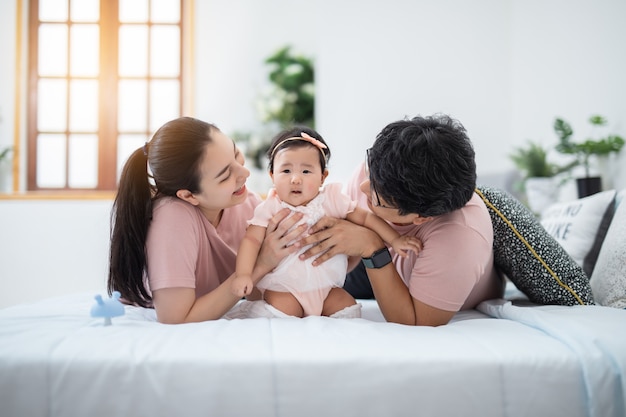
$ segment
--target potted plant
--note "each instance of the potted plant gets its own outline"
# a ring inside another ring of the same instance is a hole
[[[578,192],[579,198],[594,194],[602,190],[602,180],[600,176],[591,176],[590,165],[590,159],[592,155],[599,157],[605,157],[612,153],[619,153],[624,145],[624,138],[614,134],[609,134],[604,137],[594,139],[593,137],[588,138],[583,142],[577,143],[572,140],[573,130],[568,122],[560,118],[556,118],[554,124],[554,130],[559,139],[556,149],[559,153],[574,155],[577,161],[583,165],[585,170],[585,177],[577,179]],[[595,130],[607,124],[607,120],[602,116],[598,115],[594,115],[589,118],[589,122]]]
[[[544,209],[556,201],[559,183],[554,180],[555,176],[568,171],[575,166],[579,164],[577,160],[563,166],[548,161],[548,149],[539,143],[528,141],[527,147],[518,147],[509,156],[516,166],[521,171],[522,177],[522,188],[525,192],[528,204],[532,211],[536,213],[541,213]]]
[[[265,155],[270,145],[271,137],[280,130],[295,124],[301,124],[314,128],[315,122],[315,87],[314,80],[315,72],[313,59],[293,52],[290,46],[284,46],[267,58],[265,62],[269,69],[268,75],[269,87],[262,95],[257,105],[257,110],[264,127],[258,132],[235,131],[231,135],[235,141],[244,145],[246,156],[250,158],[255,168],[264,169],[266,164]]]

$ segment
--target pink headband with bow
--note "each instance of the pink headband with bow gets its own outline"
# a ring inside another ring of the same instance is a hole
[[[286,142],[296,140],[309,142],[310,143],[319,149],[323,156],[326,160],[326,155],[322,149],[327,149],[327,146],[323,143],[304,132],[301,132],[301,136],[289,137],[283,140],[277,144],[271,154],[270,159],[273,159],[275,153],[280,146]]]

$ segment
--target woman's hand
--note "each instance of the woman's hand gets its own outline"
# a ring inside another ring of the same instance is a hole
[[[287,218],[292,211],[286,208],[274,215],[268,224],[264,240],[259,253],[255,267],[255,275],[257,280],[275,268],[279,263],[283,259],[288,255],[295,252],[302,246],[298,244],[289,244],[297,239],[309,228],[305,223],[289,231],[296,223],[302,219],[303,214],[297,212]]]
[[[338,254],[344,254],[350,256],[369,257],[377,250],[383,248],[385,245],[381,238],[374,231],[346,220],[329,217],[324,217],[311,227],[310,231],[311,235],[299,241],[301,247],[311,244],[315,245],[300,255],[300,259],[307,259],[314,256],[317,256],[312,265],[318,265]]]

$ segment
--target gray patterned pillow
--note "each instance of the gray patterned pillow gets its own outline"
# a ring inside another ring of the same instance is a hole
[[[479,186],[476,190],[487,206],[491,217],[494,231],[494,265],[511,280],[533,303],[562,305],[595,304],[588,278],[584,271],[567,253],[555,239],[550,236],[530,210],[516,199],[504,191],[494,188]]]

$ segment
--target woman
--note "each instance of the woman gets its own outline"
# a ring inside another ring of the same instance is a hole
[[[245,183],[250,173],[244,166],[244,159],[234,142],[213,125],[193,118],[183,117],[168,122],[157,131],[150,142],[133,152],[122,171],[118,192],[113,205],[108,292],[117,290],[128,303],[155,308],[158,321],[170,324],[218,319],[240,299],[229,290],[234,277],[236,252],[245,233],[246,224],[260,200],[256,195],[248,192]],[[299,245],[285,246],[307,229],[306,224],[286,233],[302,216],[298,215],[285,219],[290,211],[286,209],[272,218],[253,275],[255,282],[275,267],[281,259],[298,249]]]

